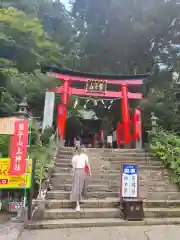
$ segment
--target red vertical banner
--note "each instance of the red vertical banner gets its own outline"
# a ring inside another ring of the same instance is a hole
[[[66,120],[67,110],[65,105],[63,104],[59,104],[58,107],[58,113],[57,120],[57,124],[59,135],[60,136],[64,139],[65,127]]]
[[[135,109],[134,114],[134,136],[136,140],[140,140],[141,138],[141,130],[142,132],[141,125],[141,111],[139,109]]]
[[[103,139],[104,139],[104,130],[100,130],[100,138]]]
[[[16,120],[14,124],[14,134],[11,139],[10,155],[11,159],[10,169],[9,174],[12,175],[20,175],[25,173],[26,169],[26,162],[28,147],[28,139],[29,121],[27,120]]]

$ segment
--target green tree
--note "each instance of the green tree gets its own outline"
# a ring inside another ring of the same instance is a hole
[[[28,17],[25,13],[18,10],[14,8],[0,9],[0,23],[1,29],[0,40],[0,44],[1,56],[9,60],[14,62],[19,71],[25,72],[29,72],[37,68],[41,64],[49,62],[53,63],[53,61],[57,63],[62,60],[63,56],[60,49],[57,44],[53,43],[49,38],[47,34],[44,30],[43,26],[37,18]],[[28,62],[24,60],[28,58]]]
[[[157,62],[168,62],[167,53],[163,50],[168,49],[168,56],[174,49],[170,41],[174,42],[177,37],[173,36],[175,30],[171,23],[179,16],[179,5],[176,4],[177,1],[158,1],[153,0],[149,1],[140,1],[127,0],[129,1],[108,0],[90,1],[76,0],[73,6],[73,12],[76,19],[76,24],[81,34],[79,34],[81,43],[80,48],[81,63],[83,68],[87,70],[99,72],[128,73],[133,73],[152,72],[154,64]]]
[[[36,70],[36,68],[40,68],[40,64],[49,64],[47,62],[59,64],[64,63],[64,55],[61,50],[61,49],[57,43],[53,43],[44,30],[43,26],[38,19],[27,15],[25,13],[14,8],[0,8],[0,25],[1,29],[0,38],[0,53],[1,51],[0,60],[0,75],[1,79],[0,88],[0,114],[3,115],[12,114],[16,109],[17,105],[25,96],[34,114],[37,115],[41,115],[44,103],[45,88],[46,89],[54,86],[54,79],[45,76]]]
[[[132,105],[144,108],[146,123],[149,121],[149,113],[152,111],[156,112],[162,124],[167,128],[177,127],[177,121],[175,125],[173,119],[179,119],[178,115],[177,106],[178,102],[174,95],[174,89],[178,87],[173,84],[172,71],[179,72],[179,46],[177,46],[179,36],[178,36],[180,24],[179,23],[179,10],[180,6],[176,0],[170,1],[159,0],[158,2],[154,0],[147,1],[137,0],[139,1],[127,0],[129,1],[108,0],[90,1],[77,0],[72,2],[73,11],[72,13],[75,19],[75,24],[78,31],[77,42],[81,43],[77,47],[76,54],[78,54],[76,67],[84,71],[103,73],[129,73],[134,74],[148,72],[152,74],[149,80],[146,84],[145,99]],[[113,115],[117,112],[120,116],[120,109],[118,103],[113,106]],[[113,116],[113,123],[119,117]],[[136,92],[136,89],[131,90]],[[162,72],[162,66],[164,69]]]

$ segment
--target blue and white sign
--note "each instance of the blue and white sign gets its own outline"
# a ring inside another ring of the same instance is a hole
[[[136,165],[122,165],[122,187],[122,197],[125,198],[137,198],[138,196],[138,170]]]

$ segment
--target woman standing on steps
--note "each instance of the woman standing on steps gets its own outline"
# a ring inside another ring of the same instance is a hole
[[[82,200],[82,195],[85,185],[85,180],[87,169],[89,170],[89,175],[91,175],[91,171],[88,159],[88,156],[84,153],[83,153],[81,148],[79,145],[76,149],[77,153],[73,156],[72,160],[73,176],[72,191],[71,189],[70,201],[74,203],[75,201],[76,203],[76,211],[80,211],[80,203]]]

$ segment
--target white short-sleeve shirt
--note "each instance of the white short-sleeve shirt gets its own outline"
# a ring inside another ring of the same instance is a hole
[[[77,168],[84,168],[87,163],[88,165],[88,156],[86,154],[82,153],[80,155],[76,154],[77,155],[73,156],[72,161],[72,165],[74,169]]]

